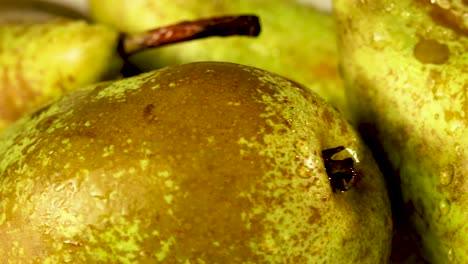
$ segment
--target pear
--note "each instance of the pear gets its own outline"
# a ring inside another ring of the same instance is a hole
[[[250,35],[259,35],[259,21],[255,16],[227,16],[187,22],[161,27],[148,32],[142,32],[130,35],[123,35],[114,29],[104,25],[94,24],[81,20],[56,19],[41,21],[25,22],[5,22],[0,24],[0,130],[26,113],[34,110],[70,91],[77,88],[104,80],[113,79],[119,76],[123,63],[122,58],[145,48],[155,47],[176,42],[217,35],[228,36],[233,34]]]
[[[218,62],[200,62],[169,67],[114,82],[103,83],[75,91],[39,111],[25,117],[1,132],[0,137],[0,241],[0,262],[14,259],[20,262],[61,263],[235,263],[384,263],[389,258],[392,227],[389,203],[383,178],[370,152],[344,117],[317,95],[296,83],[272,73],[248,66]]]
[[[339,47],[353,122],[367,135],[367,140],[375,142],[376,150],[388,160],[389,178],[397,188],[401,186],[401,208],[395,205],[400,215],[407,212],[418,236],[416,242],[420,242],[423,257],[431,263],[468,263],[468,253],[468,144],[468,23],[466,19],[468,8],[466,1],[400,1],[387,0],[361,1],[336,0],[334,5],[339,35]]]
[[[117,47],[119,33],[103,25],[91,25],[84,21],[75,21],[59,19],[45,22],[33,23],[6,23],[0,24],[0,129],[20,117],[26,112],[30,111],[54,98],[58,97],[64,93],[78,87],[96,82],[118,74],[122,63],[118,60]]]
[[[219,0],[210,2],[198,0],[142,0],[129,2],[124,0],[90,0],[89,9],[91,17],[98,22],[111,25],[124,32],[135,32],[175,22],[181,20],[191,20],[205,17],[236,13],[252,13],[258,15],[262,22],[262,34],[254,41],[234,37],[225,40],[213,39],[207,39],[195,42],[189,42],[140,53],[130,58],[133,63],[146,71],[170,65],[199,61],[221,61],[237,63],[258,67],[281,75],[303,84],[346,113],[346,101],[343,89],[343,84],[338,71],[338,53],[336,45],[336,30],[333,18],[330,14],[320,12],[310,7],[304,6],[292,0],[239,0],[235,1],[225,0]]]

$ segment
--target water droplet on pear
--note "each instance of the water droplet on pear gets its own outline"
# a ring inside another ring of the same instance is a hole
[[[448,165],[441,169],[441,170],[439,174],[440,182],[440,183],[445,186],[450,185],[454,177],[455,171],[455,169],[453,165]]]
[[[450,263],[454,263],[456,262],[456,258],[455,253],[452,247],[450,250],[449,248],[448,255],[448,259]]]
[[[439,202],[439,211],[440,217],[443,217],[447,215],[450,210],[450,202],[446,199],[441,199]]]

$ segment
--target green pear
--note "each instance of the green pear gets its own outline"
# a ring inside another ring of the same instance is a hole
[[[51,263],[302,263],[385,263],[389,258],[392,228],[389,203],[383,178],[370,152],[344,117],[320,97],[294,82],[269,72],[248,66],[218,62],[200,62],[169,67],[121,80],[99,84],[73,92],[41,110],[23,118],[0,133],[0,262],[9,261]]]
[[[6,22],[0,24],[0,130],[26,113],[30,112],[72,90],[83,86],[101,81],[118,77],[123,63],[121,56],[127,56],[142,49],[168,44],[175,42],[216,35],[228,36],[233,34],[250,35],[255,35],[259,33],[258,19],[253,16],[229,16],[196,21],[186,22],[159,28],[146,32],[122,35],[114,29],[104,25],[92,24],[82,20],[55,19],[38,22]]]
[[[334,6],[339,34],[339,48],[341,53],[343,70],[354,123],[361,128],[370,141],[379,142],[378,147],[388,160],[392,181],[401,186],[402,202],[406,211],[419,237],[424,258],[431,263],[468,263],[468,257],[468,89],[468,22],[466,18],[468,7],[466,1],[420,1],[386,0],[364,1],[336,0]]]
[[[117,52],[118,32],[104,25],[91,25],[84,21],[54,19],[43,22],[5,23],[0,24],[0,129],[6,126],[24,114],[70,90],[105,79],[106,77],[118,75],[122,63],[117,60],[118,56]]]
[[[219,0],[210,2],[199,0],[149,0],[129,1],[121,0],[91,0],[89,9],[92,18],[99,22],[111,25],[124,32],[134,32],[168,24],[181,20],[189,20],[205,17],[236,13],[253,13],[260,17],[262,24],[262,33],[253,43],[244,39],[235,37],[224,40],[214,39],[206,39],[201,41],[184,43],[141,53],[131,58],[133,63],[145,70],[155,69],[164,66],[199,61],[223,61],[243,64],[257,67],[274,72],[303,84],[320,95],[347,114],[346,103],[343,88],[343,84],[338,71],[338,54],[336,44],[336,30],[333,18],[330,14],[323,13],[290,0],[239,0],[235,1],[225,0]]]

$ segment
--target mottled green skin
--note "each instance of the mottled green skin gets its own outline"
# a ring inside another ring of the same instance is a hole
[[[0,24],[0,130],[26,113],[60,96],[65,92],[90,84],[97,82],[111,75],[117,75],[121,64],[116,53],[118,32],[106,26],[89,24],[84,21],[73,21],[61,19],[54,19],[41,22],[5,23]]]
[[[0,262],[11,260],[25,261],[33,259],[41,263],[69,261],[73,263],[152,263],[156,260],[165,263],[316,263],[384,263],[389,256],[392,227],[389,204],[383,179],[371,155],[352,128],[339,113],[314,94],[281,77],[255,68],[227,63],[196,63],[167,68],[135,77],[75,92],[39,112],[24,118],[0,134],[0,228]],[[351,191],[332,193],[321,155],[321,150],[341,145],[348,147],[335,159],[340,159],[355,153],[356,167],[360,174]]]
[[[374,127],[378,131],[374,135],[381,143],[395,172],[394,177],[399,177],[404,201],[411,216],[411,220],[420,235],[424,257],[432,263],[468,263],[468,128],[468,22],[461,14],[468,12],[466,1],[452,1],[452,7],[439,7],[427,1],[368,1],[364,4],[360,1],[336,0],[335,11],[338,22],[340,47],[350,106],[356,124]]]
[[[313,9],[294,2],[290,0],[239,0],[235,1],[227,0],[206,1],[200,0],[138,0],[134,1],[116,0],[97,0],[89,2],[91,15],[96,21],[112,25],[124,32],[135,32],[182,21],[220,15],[246,13],[259,15],[262,29],[260,36],[254,39],[242,37],[212,38],[183,43],[144,52],[133,57],[131,61],[146,70],[171,65],[199,61],[221,61],[238,63],[257,67],[274,72],[303,84],[320,95],[347,114],[343,85],[338,69],[338,54],[336,46],[336,29],[333,19],[330,14],[321,13]]]

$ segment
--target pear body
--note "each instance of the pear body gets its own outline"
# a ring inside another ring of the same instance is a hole
[[[99,81],[118,74],[121,63],[116,51],[118,33],[111,28],[101,25],[92,25],[80,20],[50,19],[44,21],[24,22],[7,22],[0,24],[0,130],[24,114],[32,111],[52,100],[73,89]]]
[[[156,262],[257,263],[384,263],[389,257],[392,227],[389,205],[383,178],[371,155],[356,133],[342,115],[314,93],[282,77],[256,68],[229,63],[201,62],[165,68],[112,83],[105,83],[73,92],[43,109],[18,121],[0,134],[0,232],[3,237],[0,243],[0,262],[12,259],[22,261],[90,263],[152,263]],[[351,156],[359,175],[347,192],[332,191],[321,151],[343,145],[347,150],[335,155],[336,160]]]
[[[379,142],[379,147],[389,161],[390,175],[401,188],[403,211],[409,214],[410,219],[417,232],[423,256],[429,263],[468,263],[468,155],[468,24],[466,17],[468,6],[465,1],[397,1],[383,0],[362,2],[342,0],[336,0],[334,8],[338,23],[339,45],[349,101],[350,110],[354,115],[353,120],[372,141]]]
[[[191,20],[206,17],[240,13],[254,14],[259,16],[262,28],[261,35],[254,40],[240,37],[220,38],[213,38],[178,44],[143,52],[132,57],[132,62],[144,70],[149,70],[171,65],[199,61],[221,61],[237,63],[258,67],[276,73],[303,84],[346,113],[346,102],[338,69],[338,54],[336,44],[336,30],[333,18],[330,14],[322,13],[314,9],[289,0],[270,1],[266,0],[247,0],[233,1],[225,0],[210,2],[195,0],[178,0],[164,1],[142,0],[129,2],[121,0],[115,1],[97,0],[90,2],[90,16],[98,22],[111,25],[124,32],[137,32],[185,20]]]

